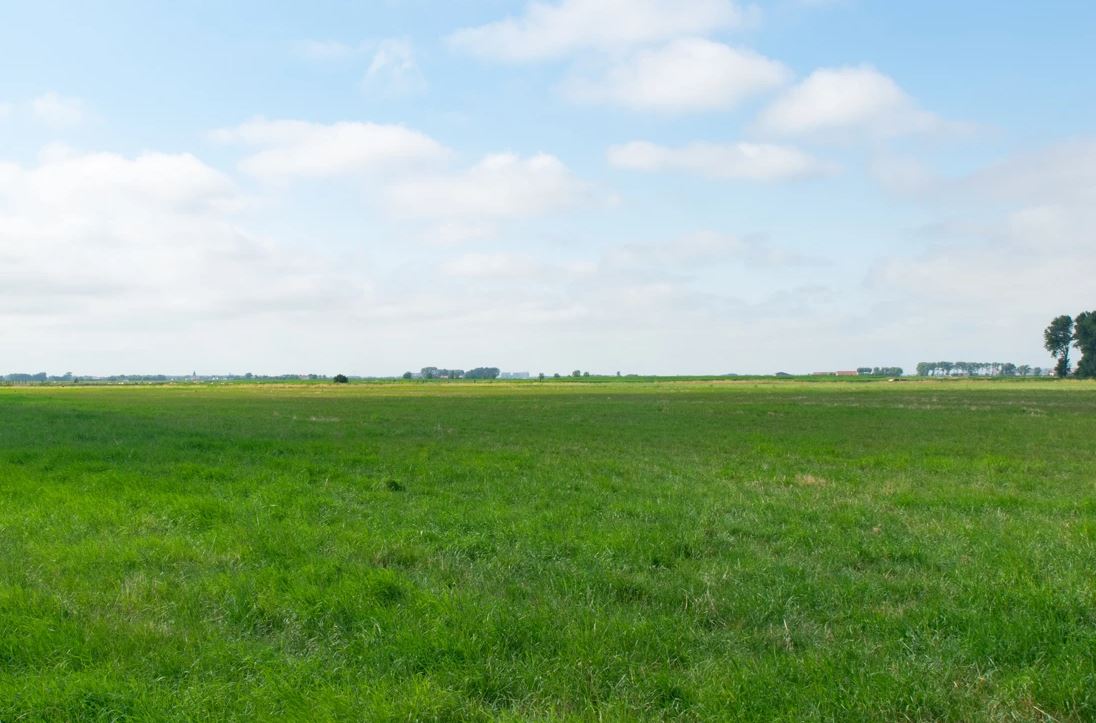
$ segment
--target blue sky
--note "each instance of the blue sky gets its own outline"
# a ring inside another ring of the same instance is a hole
[[[965,359],[1049,365],[1039,340],[1049,318],[1093,306],[1096,97],[1090,76],[1096,42],[1096,6],[1083,2],[884,3],[861,0],[546,0],[542,2],[389,0],[374,2],[64,2],[8,3],[0,34],[0,323],[0,368],[58,372],[308,371],[389,374],[428,365],[556,371],[695,373],[796,371]]]

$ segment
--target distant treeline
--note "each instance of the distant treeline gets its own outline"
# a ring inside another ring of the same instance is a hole
[[[497,379],[500,374],[500,369],[493,367],[480,367],[467,371],[459,369],[447,369],[435,367],[424,367],[418,374],[408,371],[403,374],[404,379],[420,378],[425,379]]]
[[[856,369],[858,376],[877,376],[898,377],[904,375],[904,370],[900,367],[860,367]]]
[[[917,376],[1019,376],[1023,377],[1034,376],[1043,376],[1050,372],[1039,367],[1033,367],[1026,365],[1017,365],[1013,363],[989,362],[939,361],[941,362],[922,362],[917,364],[916,370]]]
[[[159,383],[186,381],[275,381],[325,380],[329,378],[325,375],[310,374],[257,375],[253,374],[197,375],[129,374],[99,376],[89,375],[74,375],[71,371],[61,375],[50,375],[45,372],[33,373],[11,373],[0,376],[0,382],[11,383],[76,383],[83,382],[118,383],[128,382]]]
[[[7,382],[35,382],[58,381],[71,381],[71,374],[66,377],[55,377],[48,376],[44,371],[36,374],[19,373],[7,374],[1,378]]]

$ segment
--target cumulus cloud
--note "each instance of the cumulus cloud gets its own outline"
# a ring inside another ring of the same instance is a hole
[[[913,256],[891,256],[878,263],[868,278],[873,293],[892,300],[903,312],[899,315],[912,323],[909,334],[952,344],[994,349],[1007,348],[1015,359],[1030,359],[1029,352],[1038,348],[1039,333],[1051,317],[1092,307],[1091,269],[1096,268],[1096,247],[1090,243],[1090,230],[1096,221],[1096,215],[1082,206],[1021,207],[990,223],[949,224],[938,230],[937,241]]]
[[[792,147],[772,144],[740,143],[719,144],[713,143],[694,143],[682,147],[672,148],[648,142],[633,142],[609,148],[607,156],[611,165],[622,169],[651,172],[671,170],[700,174],[711,178],[768,181],[795,179],[813,176],[829,171],[829,167],[809,154]]]
[[[0,181],[0,190],[7,190],[7,202],[21,208],[28,207],[51,211],[65,211],[76,217],[92,214],[105,214],[105,204],[131,212],[141,211],[230,209],[238,203],[239,197],[232,181],[222,173],[208,166],[191,154],[168,154],[149,152],[130,158],[110,153],[80,153],[63,146],[49,146],[41,152],[39,165],[29,170],[15,164],[5,165],[7,173],[0,173],[7,183]],[[58,214],[58,222],[66,220]]]
[[[869,164],[868,169],[871,176],[887,190],[896,194],[908,196],[918,196],[931,191],[937,179],[936,175],[922,159],[888,152],[884,152],[875,156]]]
[[[450,153],[444,146],[423,133],[398,125],[352,122],[325,124],[294,120],[269,120],[258,118],[234,128],[215,131],[212,138],[223,143],[237,143],[261,149],[241,161],[240,168],[248,174],[267,181],[285,181],[297,178],[318,178],[389,171],[445,159]]]
[[[871,292],[891,304],[895,314],[907,322],[906,336],[932,338],[940,347],[934,356],[961,356],[969,350],[992,349],[1016,361],[1031,361],[1031,351],[1039,349],[1039,334],[1049,319],[1061,313],[1073,313],[1091,306],[1091,269],[1096,268],[1096,244],[1092,243],[1091,229],[1096,225],[1096,171],[1096,141],[1080,140],[1018,155],[963,178],[940,181],[938,192],[921,198],[949,219],[932,227],[931,232],[912,253],[890,254],[875,266],[868,278]]]
[[[702,231],[683,236],[671,242],[659,244],[625,244],[611,250],[606,257],[607,264],[616,268],[633,268],[642,267],[661,270],[684,269],[724,264],[737,264],[755,268],[817,265],[818,259],[773,244],[763,236],[756,235],[741,237],[736,235],[709,231]]]
[[[1077,139],[1032,152],[1022,153],[974,174],[963,182],[965,186],[985,196],[1008,201],[1025,203],[1082,205],[1096,203],[1096,139]]]
[[[381,41],[374,52],[365,75],[365,84],[367,88],[379,88],[387,92],[399,94],[422,92],[426,87],[426,80],[418,65],[413,44],[406,38],[394,38]]]
[[[679,38],[662,47],[644,50],[614,62],[603,76],[598,78],[573,78],[564,85],[564,92],[573,99],[584,102],[614,104],[636,109],[672,112],[704,111],[730,108],[753,96],[780,86],[791,74],[782,64],[750,51],[733,48],[724,44],[701,38]]]
[[[85,119],[86,111],[82,101],[76,98],[63,96],[54,92],[49,92],[33,99],[30,103],[30,109],[34,117],[41,122],[53,128],[64,128],[77,125]]]
[[[462,255],[443,263],[441,269],[444,274],[453,277],[476,279],[488,278],[503,279],[523,279],[540,276],[549,267],[530,256],[504,252],[481,253],[477,252]]]
[[[251,208],[231,178],[192,155],[150,152],[135,156],[80,152],[54,146],[34,164],[0,163],[0,322],[9,332],[0,346],[12,368],[56,364],[73,344],[81,348],[76,370],[118,370],[120,364],[153,371],[204,369],[336,371],[331,364],[367,371],[396,372],[435,357],[440,349],[459,360],[491,349],[490,363],[520,368],[568,362],[579,344],[586,364],[642,359],[655,368],[688,369],[711,361],[695,357],[695,342],[737,319],[771,319],[785,314],[789,301],[746,305],[729,292],[703,290],[693,281],[712,268],[735,268],[751,278],[766,268],[801,263],[793,254],[758,238],[703,233],[668,243],[632,244],[606,249],[471,249],[455,254],[437,248],[414,264],[401,251],[380,271],[319,244],[307,252],[246,230]],[[456,227],[458,237],[520,214],[540,214],[583,199],[589,191],[555,157],[491,156],[467,169],[409,177],[399,209]],[[668,338],[686,355],[664,356]],[[639,350],[641,335],[650,335],[651,350]],[[380,241],[376,252],[399,245]],[[727,337],[741,338],[741,323]]]
[[[0,164],[0,278],[6,291],[0,304],[0,317],[7,323],[85,324],[98,328],[167,325],[281,310],[298,310],[329,301],[335,286],[330,273],[321,273],[269,241],[245,233],[232,220],[244,203],[232,180],[191,155],[148,152],[131,158],[111,153],[82,153],[54,146],[33,165]]]
[[[444,221],[429,229],[424,235],[424,239],[429,243],[440,246],[451,246],[464,244],[473,241],[488,239],[494,236],[497,230],[494,224],[471,220],[458,220],[456,221]]]
[[[531,61],[557,58],[581,50],[616,51],[638,45],[666,40],[684,35],[704,34],[712,31],[741,25],[748,16],[732,0],[562,0],[556,3],[531,2],[520,17],[506,19],[477,27],[462,29],[450,36],[449,41],[456,48],[481,57],[510,61]]]
[[[764,133],[780,135],[870,134],[883,137],[942,129],[945,124],[936,116],[919,108],[913,99],[890,77],[869,66],[861,66],[818,69],[791,88],[762,112],[757,122],[757,128]]]
[[[475,220],[537,215],[569,206],[580,200],[587,192],[587,186],[577,179],[558,158],[547,154],[539,154],[528,157],[505,153],[489,155],[467,170],[426,175],[397,181],[388,188],[386,194],[389,207],[404,216]]]

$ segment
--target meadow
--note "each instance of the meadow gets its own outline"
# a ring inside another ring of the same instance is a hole
[[[0,389],[0,721],[51,720],[1019,720],[1096,720],[1096,385],[1073,382],[930,382],[810,383],[743,380],[697,382],[324,384]]]

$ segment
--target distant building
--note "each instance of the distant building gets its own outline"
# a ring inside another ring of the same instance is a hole
[[[520,371],[518,372],[501,372],[499,376],[500,379],[511,379],[515,380],[524,379],[530,379],[531,377],[530,373],[525,371]]]

